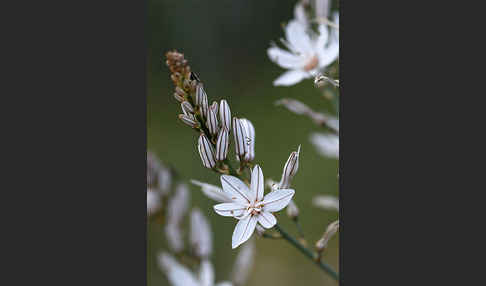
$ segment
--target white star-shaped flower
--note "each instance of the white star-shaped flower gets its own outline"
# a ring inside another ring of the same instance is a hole
[[[214,206],[214,210],[220,215],[225,216],[232,216],[239,220],[233,233],[232,240],[232,248],[234,249],[249,239],[254,232],[257,222],[267,229],[272,227],[278,222],[272,212],[276,212],[281,210],[287,206],[295,193],[294,189],[274,189],[264,197],[264,179],[262,171],[258,164],[252,169],[250,189],[246,184],[236,177],[227,175],[222,175],[221,180],[223,191],[233,202],[227,203],[222,203]]]
[[[272,83],[276,86],[289,86],[297,83],[304,79],[315,77],[319,72],[323,72],[325,68],[335,61],[339,56],[339,30],[333,27],[329,36],[328,25],[322,23],[318,27],[318,34],[309,29],[309,26],[301,19],[296,18],[290,21],[285,28],[286,39],[284,43],[287,47],[289,51],[275,46],[270,47],[267,52],[270,59],[281,67],[290,70],[283,74]],[[339,21],[338,13],[334,13],[334,23],[338,25]]]
[[[202,260],[200,268],[199,275],[196,275],[186,267],[177,262],[172,256],[164,252],[159,255],[159,264],[166,274],[171,285],[176,286],[232,286],[232,283],[227,281],[214,284],[214,270],[212,265],[209,260]]]

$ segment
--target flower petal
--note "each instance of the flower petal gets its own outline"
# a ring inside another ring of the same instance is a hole
[[[248,203],[254,200],[253,199],[251,192],[245,183],[236,177],[227,175],[221,175],[221,181],[223,189],[229,196],[234,202],[243,203]]]
[[[253,168],[251,176],[251,190],[253,194],[253,195],[256,199],[256,201],[260,201],[263,199],[264,191],[264,179],[262,171],[259,165],[257,165]]]
[[[269,212],[265,211],[262,211],[258,216],[258,222],[264,227],[268,229],[273,227],[277,222],[277,221],[274,215]]]
[[[234,285],[230,282],[228,281],[224,281],[219,283],[218,283],[214,286],[232,286]]]
[[[290,69],[296,69],[300,68],[305,65],[305,64],[301,58],[297,55],[295,55],[275,46],[268,48],[267,53],[269,58],[278,65],[283,68]]]
[[[172,286],[199,286],[199,283],[194,275],[187,268],[180,264],[170,255],[164,252],[162,252],[158,257],[159,264],[166,274]]]
[[[306,30],[306,25],[296,20],[291,20],[285,28],[286,39],[287,39],[291,47],[294,51],[305,55],[313,52],[313,47],[311,43],[311,40]]]
[[[212,251],[212,234],[210,226],[208,221],[201,212],[198,208],[194,208],[191,213],[191,218],[190,239],[192,248],[195,254],[199,257],[205,258],[211,255]]]
[[[309,77],[311,77],[311,75],[301,70],[291,70],[284,73],[273,82],[274,86],[289,86],[295,84],[299,82],[303,79]]]
[[[331,134],[327,134],[315,133],[310,136],[310,140],[314,145],[317,148],[318,152],[324,156],[330,157],[338,159],[339,157],[339,138],[337,135]]]
[[[276,189],[278,190],[274,190],[265,196],[263,202],[263,211],[270,212],[276,212],[286,207],[289,203],[293,196],[295,192],[293,189]]]
[[[213,286],[214,284],[214,270],[213,266],[210,261],[206,260],[203,260],[201,264],[199,275],[199,279],[201,283],[200,285],[203,286]]]
[[[232,201],[222,189],[214,185],[209,184],[195,180],[191,180],[191,183],[195,185],[200,186],[203,193],[209,198],[216,201],[221,202],[230,202]]]
[[[237,247],[249,239],[253,233],[255,229],[257,222],[257,217],[255,216],[249,216],[244,219],[240,220],[237,224],[234,230],[232,238],[232,247],[233,249]]]
[[[320,24],[318,27],[319,35],[316,42],[316,51],[320,51],[324,49],[326,47],[328,40],[329,36],[328,38],[329,33],[328,26],[324,24]]]
[[[213,207],[216,213],[222,216],[229,216],[231,217],[238,216],[242,215],[245,211],[247,207],[241,204],[233,203],[223,203],[213,206]]]

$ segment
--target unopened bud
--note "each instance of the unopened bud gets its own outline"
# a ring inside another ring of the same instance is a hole
[[[180,96],[179,94],[175,93],[173,94],[175,95],[173,95],[175,99],[179,102],[181,102],[181,103],[185,101],[185,98]]]
[[[187,94],[183,89],[178,86],[175,88],[175,92],[180,96],[184,98],[188,95]]]
[[[300,145],[299,144],[298,150],[291,153],[284,167],[282,177],[279,186],[280,189],[286,189],[290,187],[292,178],[294,177],[297,172],[299,164]]]
[[[225,160],[226,159],[229,147],[229,133],[228,131],[224,126],[219,132],[216,145],[216,160],[221,161]]]
[[[235,151],[237,155],[241,158],[244,158],[245,154],[246,154],[246,150],[248,150],[247,139],[246,141],[247,136],[241,120],[235,117],[233,117],[233,130],[235,145]]]
[[[221,123],[221,125],[227,129],[228,131],[228,133],[231,129],[231,113],[230,108],[226,100],[225,101],[224,99],[220,101],[219,112],[219,116]]]
[[[329,225],[326,230],[324,234],[321,239],[318,240],[315,245],[316,249],[319,253],[323,251],[327,246],[328,243],[331,238],[335,235],[339,228],[339,220],[337,220]]]
[[[266,230],[267,229],[263,228],[260,224],[257,224],[255,229],[258,236],[262,237]]]
[[[210,108],[217,116],[218,113],[218,103],[214,101],[211,105]]]
[[[181,108],[184,114],[187,115],[192,115],[194,111],[193,107],[192,106],[188,101],[185,101],[181,103]]]
[[[255,157],[255,129],[252,123],[247,119],[243,118],[241,121],[245,130],[245,132],[247,136],[246,141],[247,146],[247,151],[245,155],[245,160],[248,161],[253,161]]]
[[[197,128],[199,127],[199,123],[196,120],[193,115],[179,114],[179,119],[184,123],[189,126],[193,128]]]
[[[202,161],[204,166],[207,168],[214,168],[216,164],[215,158],[214,149],[210,142],[206,136],[205,134],[201,134],[198,141],[198,150]]]
[[[214,136],[215,135],[218,133],[219,129],[218,121],[217,118],[216,114],[213,109],[214,108],[210,108],[207,110],[207,114],[206,119],[207,117],[206,126],[208,127],[210,134]]]
[[[299,214],[299,210],[297,206],[293,200],[292,199],[287,207],[286,212],[287,210],[287,214],[291,219],[295,219],[297,218]]]
[[[206,92],[204,91],[203,84],[201,83],[199,83],[196,88],[196,105],[200,107],[201,109],[201,115],[205,117],[208,109],[208,101]]]

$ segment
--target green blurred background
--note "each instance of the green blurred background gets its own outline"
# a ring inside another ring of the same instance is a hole
[[[294,199],[300,209],[300,220],[308,241],[313,244],[324,232],[328,224],[338,218],[338,213],[313,207],[311,201],[316,194],[338,195],[338,161],[320,156],[309,140],[310,133],[322,130],[307,118],[293,114],[284,108],[275,106],[274,101],[286,97],[300,100],[317,110],[332,112],[332,107],[313,86],[312,80],[306,80],[292,87],[273,87],[271,82],[284,71],[269,60],[266,53],[271,41],[276,41],[283,36],[282,24],[293,18],[293,9],[296,1],[269,0],[263,1],[192,1],[148,0],[147,128],[147,147],[165,163],[176,169],[184,180],[194,179],[219,185],[219,175],[203,167],[197,151],[197,134],[178,120],[177,115],[181,113],[180,106],[173,97],[173,87],[165,61],[160,65],[160,58],[169,50],[175,49],[184,53],[191,67],[200,77],[204,84],[210,102],[224,98],[228,100],[233,115],[250,119],[256,128],[256,162],[262,167],[265,178],[279,180],[284,165],[290,153],[302,145],[299,170],[291,185],[296,191]],[[258,237],[255,264],[247,285],[338,285],[284,240],[268,240]],[[219,216],[211,209],[215,203],[204,196],[197,187],[189,185],[191,190],[191,206],[198,206],[210,221],[214,234],[212,261],[215,267],[216,281],[229,280],[237,250],[231,250],[231,237],[236,220]],[[157,265],[156,256],[159,251],[168,248],[161,225],[149,222],[147,232],[147,277],[149,286],[168,285],[166,278]],[[324,255],[324,260],[338,270],[338,258],[339,238],[334,237]],[[276,215],[280,225],[296,235],[296,227],[283,211]],[[334,10],[337,3],[333,3]]]

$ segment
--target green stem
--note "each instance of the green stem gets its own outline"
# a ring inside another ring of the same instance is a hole
[[[336,271],[331,268],[332,267],[320,260],[316,260],[316,256],[312,251],[305,247],[299,242],[284,230],[277,224],[273,227],[282,235],[282,238],[286,239],[291,244],[306,256],[310,259],[319,267],[337,281],[339,280],[339,277]]]

